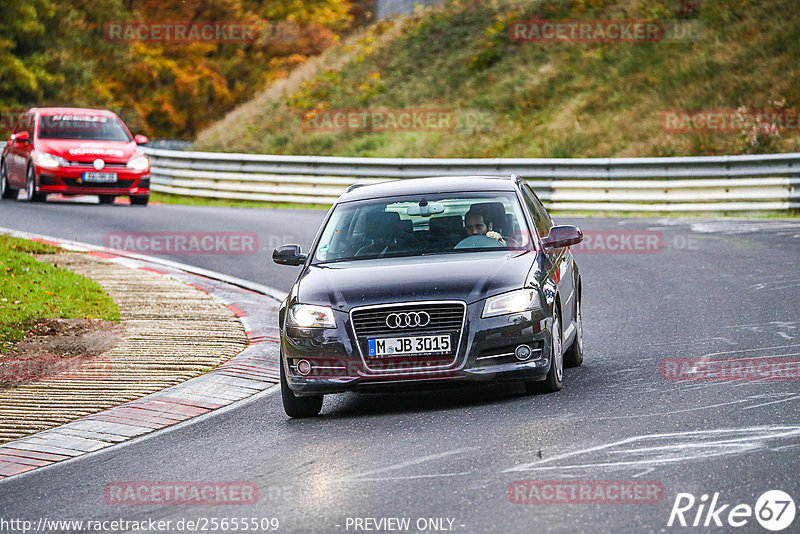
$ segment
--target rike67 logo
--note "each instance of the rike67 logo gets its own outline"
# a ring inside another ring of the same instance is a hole
[[[715,492],[709,501],[709,494],[702,494],[698,500],[692,493],[677,493],[668,521],[667,526],[698,527],[729,527],[737,528],[751,524],[753,517],[765,529],[775,532],[782,531],[789,527],[794,521],[796,513],[796,507],[794,501],[790,495],[780,490],[770,490],[762,494],[756,501],[754,506],[744,503],[734,505],[720,501],[720,493]]]

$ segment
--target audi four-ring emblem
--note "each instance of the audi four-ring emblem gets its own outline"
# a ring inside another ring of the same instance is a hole
[[[426,312],[412,312],[392,313],[387,316],[386,321],[387,327],[391,329],[403,328],[424,327],[430,323],[430,315]]]

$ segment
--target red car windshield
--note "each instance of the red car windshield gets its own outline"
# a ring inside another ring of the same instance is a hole
[[[68,139],[83,140],[129,142],[131,138],[119,119],[102,116],[73,114],[60,114],[41,117],[38,138],[43,139]]]

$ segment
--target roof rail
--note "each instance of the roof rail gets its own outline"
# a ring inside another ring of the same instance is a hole
[[[363,186],[367,184],[359,183],[358,183],[348,186],[344,193],[348,193],[355,189]]]

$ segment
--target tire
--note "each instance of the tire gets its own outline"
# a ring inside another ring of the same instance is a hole
[[[99,195],[99,203],[102,204],[113,204],[115,199],[115,195]]]
[[[562,390],[563,372],[564,364],[561,352],[561,331],[560,318],[557,310],[555,309],[553,319],[551,352],[551,365],[544,381],[525,382],[526,392],[530,394],[537,393],[552,393]]]
[[[29,165],[27,175],[26,184],[27,202],[43,202],[46,200],[47,194],[39,193],[35,193],[35,173],[33,167]]]
[[[317,416],[321,410],[323,402],[323,396],[299,397],[289,388],[286,380],[283,360],[281,357],[280,366],[281,394],[285,413],[290,417],[295,418],[305,418]]]
[[[575,330],[576,328],[575,337],[571,345],[564,355],[564,364],[565,368],[570,368],[580,366],[583,362],[583,344],[582,325],[581,304],[580,299],[578,299],[576,309]]]
[[[10,187],[8,183],[8,175],[5,160],[0,163],[0,198],[5,199],[17,199],[19,191]]]
[[[130,201],[131,205],[134,205],[147,206],[147,205],[149,201],[149,195],[138,195],[136,196],[130,196]]]

